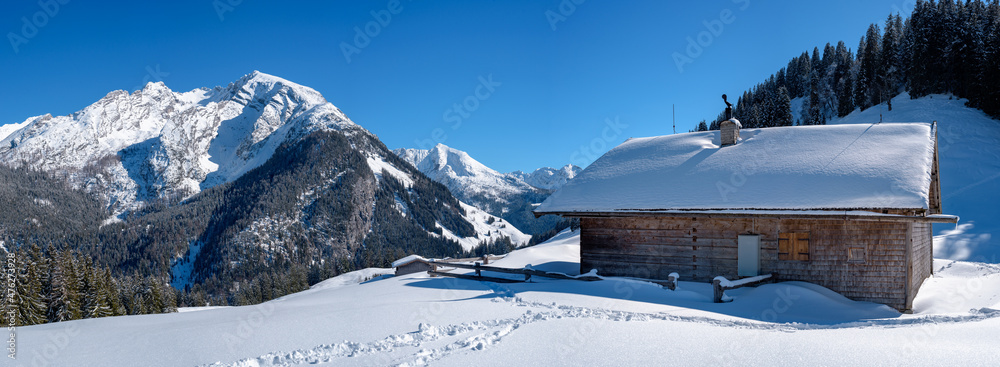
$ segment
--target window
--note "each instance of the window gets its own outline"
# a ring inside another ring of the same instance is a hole
[[[849,247],[848,250],[848,263],[853,263],[864,264],[866,261],[866,247]]]
[[[779,260],[809,261],[809,232],[798,232],[796,233],[779,233],[779,241],[778,252]]]

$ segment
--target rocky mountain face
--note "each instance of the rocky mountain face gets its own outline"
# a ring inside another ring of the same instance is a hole
[[[530,173],[518,171],[511,173],[501,173],[488,167],[471,157],[468,153],[439,143],[430,150],[412,149],[397,149],[393,151],[404,160],[410,163],[430,178],[447,186],[455,196],[461,200],[507,220],[526,233],[540,233],[550,230],[559,222],[559,218],[551,217],[535,218],[531,212],[536,204],[541,202],[553,192],[583,170],[575,165],[568,165],[560,169],[544,167]]]
[[[449,191],[388,150],[376,136],[355,123],[313,89],[256,71],[227,86],[176,93],[161,83],[151,83],[137,92],[116,91],[71,116],[38,116],[0,132],[0,163],[67,179],[75,191],[93,194],[104,207],[91,210],[102,219],[73,229],[71,236],[54,236],[51,245],[78,249],[118,272],[166,277],[193,302],[241,304],[258,302],[281,295],[265,290],[280,289],[290,292],[331,275],[359,267],[386,266],[395,259],[415,252],[427,256],[464,256],[481,244],[523,244],[530,238],[507,223],[459,201]],[[0,236],[23,243],[33,238],[28,228],[20,233],[3,232]]]

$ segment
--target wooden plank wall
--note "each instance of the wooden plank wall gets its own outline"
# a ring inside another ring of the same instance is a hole
[[[818,284],[838,292],[852,299],[884,303],[899,309],[908,309],[907,274],[908,222],[871,222],[836,220],[801,220],[746,218],[734,219],[628,217],[609,218],[581,218],[581,272],[597,269],[603,275],[664,279],[671,272],[678,272],[682,280],[706,282],[719,275],[734,279],[737,271],[737,235],[742,234],[761,234],[761,273],[778,272],[780,280],[799,280]],[[778,235],[782,232],[810,232],[810,261],[778,260]],[[864,262],[848,262],[848,249],[852,247],[863,247],[866,255]]]

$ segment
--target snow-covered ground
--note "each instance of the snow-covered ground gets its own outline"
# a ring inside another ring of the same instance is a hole
[[[335,277],[299,293],[254,306],[193,309],[175,314],[103,318],[17,328],[18,365],[127,366],[190,366],[210,364],[228,366],[344,365],[422,365],[461,366],[484,364],[545,366],[573,365],[998,365],[995,341],[1000,339],[1000,265],[938,260],[935,264],[936,275],[925,283],[915,303],[915,314],[904,315],[879,304],[851,301],[825,289],[804,283],[790,282],[729,291],[732,303],[713,304],[709,284],[682,281],[675,292],[641,281],[618,279],[590,282],[536,278],[530,283],[499,284],[415,274],[399,277],[384,277],[392,269],[368,269]],[[579,234],[565,231],[544,244],[515,251],[494,265],[578,273]],[[9,358],[2,364],[15,365]]]

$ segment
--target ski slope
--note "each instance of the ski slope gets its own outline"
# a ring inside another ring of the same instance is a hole
[[[17,328],[18,365],[101,366],[287,366],[310,365],[353,366],[463,366],[485,364],[541,366],[564,365],[767,365],[998,365],[995,342],[1000,336],[1000,265],[938,260],[935,264],[936,275],[926,282],[915,302],[915,314],[905,316],[883,305],[851,301],[825,289],[804,283],[790,282],[729,291],[732,303],[713,304],[709,284],[681,281],[678,290],[672,292],[652,283],[617,278],[596,282],[537,279],[530,283],[499,284],[415,274],[386,278],[389,269],[371,269],[345,274],[316,285],[312,289],[254,306],[186,309],[182,313],[83,320]],[[494,265],[577,273],[580,235],[566,231],[544,244],[515,251]],[[9,358],[1,365],[16,365]]]

